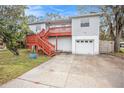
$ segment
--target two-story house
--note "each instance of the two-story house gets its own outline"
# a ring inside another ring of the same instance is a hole
[[[64,20],[46,21],[37,23],[29,24],[30,29],[38,33],[42,36],[43,33],[41,33],[44,28],[46,32],[49,31],[49,35],[47,32],[48,40],[48,42],[53,45],[55,46],[55,50],[57,51],[68,52],[72,52],[74,54],[90,54],[94,55],[95,54],[99,54],[99,31],[100,21],[99,16],[102,14],[96,13],[90,13],[92,14],[87,14],[80,16],[76,16],[69,18],[71,19]],[[28,43],[29,47],[30,46],[32,45]],[[30,39],[31,38],[27,39],[30,40]],[[44,51],[46,50],[44,49],[43,49]],[[42,45],[41,47],[43,48]]]

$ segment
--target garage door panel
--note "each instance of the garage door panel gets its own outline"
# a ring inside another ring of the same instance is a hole
[[[93,40],[76,40],[76,44],[75,42],[76,46],[76,47],[75,51],[76,49],[76,54],[93,54],[94,46],[93,42],[94,44]]]

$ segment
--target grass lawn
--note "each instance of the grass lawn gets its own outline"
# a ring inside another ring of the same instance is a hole
[[[0,51],[0,85],[2,85],[2,84],[7,82],[8,81],[17,77],[28,71],[44,62],[45,62],[51,58],[43,55],[40,56],[36,59],[30,59],[28,56],[28,51],[25,49],[22,50],[20,50],[20,56],[14,56],[13,54],[6,50],[2,51]]]
[[[120,50],[123,54],[124,52],[124,48],[121,48]]]
[[[121,48],[119,53],[112,53],[113,56],[116,56],[124,59],[124,48]]]

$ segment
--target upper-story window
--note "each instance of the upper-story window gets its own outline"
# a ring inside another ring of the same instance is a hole
[[[89,19],[87,18],[83,19],[82,18],[80,25],[80,27],[89,27],[90,26]]]

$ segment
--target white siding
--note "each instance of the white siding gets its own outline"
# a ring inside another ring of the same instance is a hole
[[[41,28],[39,29],[43,30],[41,29],[46,29],[46,24],[44,23],[45,24],[41,24]]]
[[[99,35],[99,17],[89,17],[85,18],[79,18],[72,19],[72,35],[75,36],[94,36]],[[89,20],[89,27],[81,27],[81,21],[84,19],[84,20],[87,19]]]
[[[36,32],[36,25],[29,25],[30,30],[33,30],[31,31]]]
[[[58,42],[57,49],[58,51],[67,52],[71,52],[72,50],[72,41],[71,37],[58,37]],[[56,48],[56,37],[51,37],[50,39],[49,37],[49,42],[50,42],[54,45],[55,45]]]
[[[35,24],[29,25],[29,28],[34,32],[39,32],[43,29],[46,29],[46,25],[44,23],[42,24]]]

